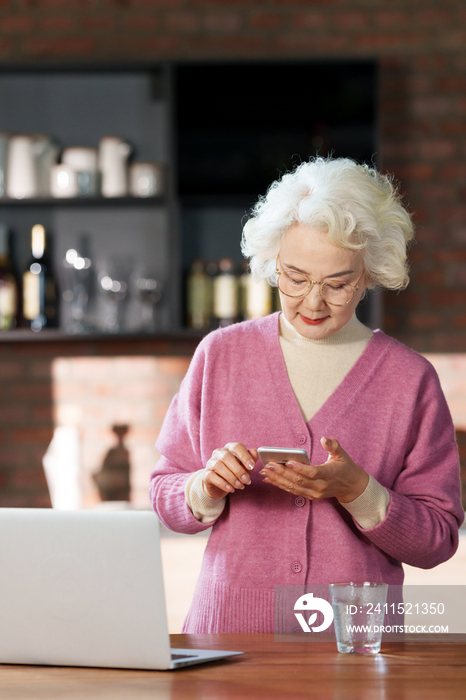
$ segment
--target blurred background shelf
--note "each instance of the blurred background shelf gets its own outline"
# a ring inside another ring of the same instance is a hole
[[[75,343],[88,341],[90,342],[137,341],[168,341],[172,342],[183,341],[192,341],[196,343],[202,339],[207,332],[181,328],[173,331],[121,333],[108,333],[100,332],[72,334],[58,329],[45,329],[37,333],[27,328],[19,328],[0,332],[0,342],[6,342],[10,343],[21,342],[71,342]]]
[[[17,207],[69,207],[92,206],[132,206],[147,205],[151,206],[158,205],[162,206],[167,204],[167,200],[165,196],[149,197],[114,197],[110,198],[102,197],[84,197],[56,198],[48,197],[16,200],[12,199],[0,198],[0,212],[3,207],[19,208]]]
[[[162,164],[164,195],[152,197],[93,197],[13,199],[0,199],[0,219],[12,234],[11,257],[20,274],[29,266],[31,227],[41,223],[51,235],[53,265],[61,293],[60,328],[69,328],[70,302],[63,294],[70,282],[64,261],[68,249],[78,249],[84,235],[95,280],[114,259],[124,259],[138,277],[157,279],[162,292],[156,307],[156,329],[162,333],[176,332],[188,324],[186,279],[194,260],[213,261],[232,259],[238,277],[241,273],[240,233],[251,208],[273,180],[312,156],[333,154],[371,163],[377,150],[377,68],[375,60],[330,60],[162,62],[132,65],[50,65],[4,67],[0,73],[0,132],[49,135],[60,149],[74,147],[96,148],[104,135],[119,135],[131,148],[130,160]],[[125,301],[125,319],[120,332],[139,339],[137,328],[144,324],[140,296],[127,279],[128,292]],[[105,327],[102,291],[96,282],[90,311],[91,325]],[[366,304],[363,321],[382,314],[369,312]],[[318,99],[310,99],[303,85],[308,84]],[[55,336],[74,343],[72,335]],[[20,333],[15,339],[31,337]]]

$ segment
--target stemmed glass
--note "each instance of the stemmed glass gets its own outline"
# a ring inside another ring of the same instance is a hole
[[[139,301],[140,307],[140,326],[139,330],[142,332],[154,332],[159,329],[158,306],[163,294],[163,281],[160,275],[155,271],[146,267],[141,267],[135,271],[131,279],[131,286],[134,297]]]
[[[132,267],[132,262],[131,258],[126,258],[112,257],[102,265],[98,278],[99,290],[102,294],[105,302],[103,326],[106,331],[112,333],[118,333],[123,331],[125,327],[125,303],[128,297],[129,283]]]
[[[91,331],[91,326],[87,317],[89,302],[92,295],[94,274],[92,261],[89,254],[89,246],[87,237],[82,236],[79,243],[78,250],[71,248],[67,250],[63,261],[63,265],[66,271],[66,277],[67,283],[63,295],[64,300],[70,304],[70,315],[71,317],[67,326],[67,331],[72,334],[85,333]]]

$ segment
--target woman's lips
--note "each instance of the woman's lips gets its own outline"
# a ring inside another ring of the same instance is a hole
[[[306,317],[301,314],[299,314],[300,317],[306,324],[311,325],[318,325],[324,321],[327,317],[323,317],[318,319],[310,319]]]

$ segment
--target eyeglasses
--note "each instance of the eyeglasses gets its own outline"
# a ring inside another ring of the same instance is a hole
[[[292,271],[287,272],[279,270],[278,265],[278,257],[277,255],[276,266],[277,282],[279,290],[286,296],[297,298],[306,296],[311,290],[315,284],[319,285],[319,291],[320,295],[325,302],[331,305],[338,306],[345,306],[351,302],[355,293],[359,288],[359,284],[364,274],[364,269],[354,287],[346,283],[340,283],[336,280],[327,282],[322,282],[311,280],[309,276],[305,274]]]

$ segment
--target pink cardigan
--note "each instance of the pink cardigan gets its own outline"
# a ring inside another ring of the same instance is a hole
[[[209,528],[195,519],[185,502],[185,483],[193,471],[204,468],[214,449],[236,440],[253,449],[265,445],[306,448],[313,464],[325,463],[327,456],[320,443],[321,436],[336,438],[355,461],[390,491],[390,503],[385,520],[371,530],[362,530],[335,498],[308,502],[262,482],[257,464],[249,487],[230,496],[224,511],[213,525],[195,594],[184,628],[187,633],[222,632],[273,632],[274,586],[322,584],[344,580],[381,580],[394,585],[403,583],[402,562],[428,569],[450,558],[457,549],[459,527],[464,516],[460,498],[459,463],[451,417],[433,366],[420,356],[378,330],[357,362],[317,414],[306,425],[289,382],[278,338],[278,313],[262,319],[238,324],[211,333],[199,344],[186,376],[167,413],[156,447],[161,456],[151,476],[150,495],[154,509],[167,528],[184,533],[196,533]]]

